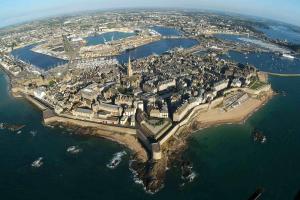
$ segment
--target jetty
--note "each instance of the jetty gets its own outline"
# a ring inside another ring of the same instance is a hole
[[[271,76],[284,77],[300,77],[300,73],[292,74],[279,73],[265,72],[263,73],[266,73]]]

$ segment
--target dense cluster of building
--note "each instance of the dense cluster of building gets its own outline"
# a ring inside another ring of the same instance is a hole
[[[251,82],[251,78],[256,76],[256,72],[255,68],[248,66],[242,66],[213,57],[202,57],[197,55],[187,54],[180,52],[171,52],[158,56],[153,56],[133,61],[129,60],[128,64],[122,65],[115,63],[110,65],[92,66],[88,68],[77,67],[58,73],[50,72],[43,77],[47,84],[44,83],[25,89],[37,99],[52,107],[56,114],[63,116],[100,123],[119,126],[132,127],[140,125],[147,129],[148,135],[156,136],[156,126],[163,126],[168,127],[183,120],[188,113],[195,107],[202,104],[208,103],[223,95],[223,91],[232,88],[238,88],[245,87]]]

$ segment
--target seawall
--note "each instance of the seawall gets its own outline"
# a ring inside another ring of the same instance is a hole
[[[274,73],[266,72],[268,75],[282,77],[300,77],[300,74],[288,74]]]
[[[93,122],[86,121],[75,119],[64,117],[53,115],[55,116],[45,117],[44,118],[44,123],[46,124],[57,123],[62,123],[76,125],[81,127],[85,127],[96,128],[99,130],[108,131],[117,133],[121,134],[125,134],[136,135],[136,129],[132,128],[123,127],[107,125],[102,124]],[[44,113],[46,112],[45,110]]]

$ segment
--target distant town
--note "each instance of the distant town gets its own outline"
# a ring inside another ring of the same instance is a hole
[[[150,191],[155,191],[162,184],[159,175],[160,167],[166,168],[168,155],[177,149],[172,144],[179,140],[181,133],[188,131],[192,133],[193,127],[201,128],[208,124],[228,123],[242,121],[254,111],[266,102],[273,94],[267,73],[261,72],[251,65],[237,63],[221,57],[224,53],[234,50],[246,55],[250,52],[274,52],[291,60],[296,52],[284,41],[274,41],[265,37],[262,33],[254,29],[253,26],[263,26],[263,24],[211,13],[155,10],[116,10],[118,11],[100,12],[48,19],[0,29],[0,65],[10,77],[12,94],[17,97],[24,97],[42,110],[45,124],[60,123],[96,129],[98,135],[118,141],[118,135],[129,136],[129,140],[119,139],[135,152],[140,159],[151,163],[153,179],[145,181]],[[175,40],[177,39],[187,39],[195,42],[189,47],[176,47],[159,54],[154,53],[137,57],[136,52],[140,48],[162,40]],[[44,69],[15,55],[14,51],[31,45],[30,51],[59,59],[62,62]],[[241,35],[250,41],[238,43],[219,39],[215,34]],[[89,44],[88,37],[100,38],[101,42]],[[164,28],[177,34],[165,34],[160,31]],[[108,33],[115,33],[108,39],[100,36]],[[245,107],[249,108],[241,112],[237,110]],[[116,39],[116,34],[123,35]],[[261,39],[256,41],[253,37]]]

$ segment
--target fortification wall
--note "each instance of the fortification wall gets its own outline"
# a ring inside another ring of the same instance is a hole
[[[47,124],[57,122],[76,125],[83,127],[90,127],[99,129],[105,131],[109,131],[118,133],[123,134],[128,134],[135,135],[136,133],[136,129],[135,129],[124,127],[113,126],[107,125],[91,122],[80,120],[63,117],[57,116],[52,116],[54,117],[46,118],[44,119],[44,123]]]

